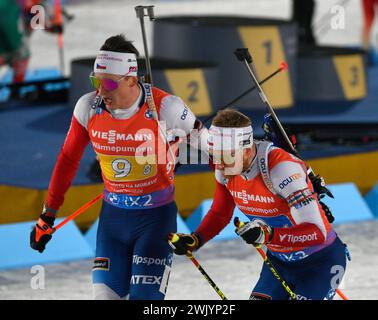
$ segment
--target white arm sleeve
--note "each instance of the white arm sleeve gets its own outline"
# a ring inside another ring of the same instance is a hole
[[[301,165],[297,163],[288,161],[283,161],[275,166],[271,171],[270,175],[274,188],[278,194],[287,200],[291,208],[291,214],[296,224],[307,223],[311,223],[317,225],[322,232],[326,239],[326,228],[323,221],[322,216],[317,203],[313,196],[309,196],[310,192],[306,179],[307,177],[306,173]],[[291,206],[289,202],[296,198],[299,203],[295,206]],[[302,193],[299,191],[305,191]]]
[[[77,102],[75,106],[73,114],[76,119],[82,126],[88,130],[88,124],[89,120],[96,111],[91,107],[94,101],[96,94],[95,92],[91,92],[82,96]]]
[[[190,145],[197,149],[203,150],[207,150],[207,142],[208,130],[204,127],[197,132],[193,130],[195,125],[196,117],[193,113],[185,104],[182,99],[174,95],[170,95],[163,98],[161,102],[160,119],[166,123],[167,132],[171,131],[172,135],[182,138],[187,137],[190,133]]]
[[[215,172],[215,178],[217,182],[223,185],[227,185],[228,180],[225,178],[221,171],[216,169]]]
[[[167,130],[172,130],[175,135],[179,137],[183,137],[189,134],[191,129],[193,129],[196,117],[192,112],[178,96],[170,95],[165,97],[161,101],[160,119],[166,122]]]

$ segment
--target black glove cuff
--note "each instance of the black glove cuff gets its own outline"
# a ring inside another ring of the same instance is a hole
[[[43,221],[51,226],[55,225],[54,224],[55,219],[57,214],[57,210],[54,209],[49,207],[48,207],[45,203],[42,211],[42,215],[41,213],[40,217]]]
[[[191,234],[193,238],[194,238],[196,242],[195,247],[196,245],[196,249],[199,249],[204,243],[204,242],[201,236],[197,233],[194,232]]]
[[[54,216],[50,216],[45,214],[41,214],[40,217],[40,219],[51,227],[53,226],[55,221],[55,217]]]

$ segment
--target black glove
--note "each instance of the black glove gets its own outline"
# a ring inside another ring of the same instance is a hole
[[[50,209],[54,213],[49,212],[49,209],[45,207],[36,224],[33,228],[30,234],[30,244],[31,248],[40,252],[41,254],[44,250],[46,245],[52,237],[53,227],[55,219],[55,213],[57,212]]]
[[[169,243],[174,250],[174,253],[178,255],[183,255],[196,250],[200,247],[200,242],[199,237],[195,234],[170,233],[169,236]]]
[[[272,240],[273,236],[273,229],[263,221],[258,219],[253,220],[247,223],[241,223],[237,217],[234,220],[234,225],[237,227],[235,231],[238,235],[242,237],[244,241],[257,247],[268,244]]]

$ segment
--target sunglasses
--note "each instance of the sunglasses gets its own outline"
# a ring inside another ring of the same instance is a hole
[[[100,87],[100,86],[107,91],[113,91],[117,89],[119,85],[119,82],[124,79],[127,75],[127,74],[118,80],[115,80],[117,81],[107,78],[99,79],[95,77],[93,73],[91,73],[89,77],[91,83],[94,89],[98,90]]]

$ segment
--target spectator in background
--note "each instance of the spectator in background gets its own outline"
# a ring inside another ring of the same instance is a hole
[[[378,39],[375,39],[375,45],[371,43],[371,32],[373,27],[374,21],[378,21],[375,17],[378,11],[378,0],[362,0],[364,18],[363,39],[363,45],[365,49],[369,51],[369,60],[372,65],[378,65],[378,54],[377,50],[378,46]]]
[[[299,43],[307,45],[316,45],[315,40],[312,28],[312,21],[314,12],[315,4],[315,0],[293,0],[293,19],[298,25]]]
[[[35,0],[0,0],[0,50],[0,67],[6,65],[12,68],[14,72],[13,77],[13,83],[23,83],[30,57],[30,48],[29,43],[31,34],[33,30],[30,23],[33,17],[31,10],[34,5],[42,5],[45,9],[45,31],[55,33],[62,31],[62,27],[57,25],[55,21],[55,16],[53,8],[47,1]]]
[[[15,0],[0,0],[0,39],[1,37],[0,46],[0,66],[9,65],[14,71],[13,82],[17,83],[23,81],[30,55],[30,52],[25,35],[24,25],[22,19],[21,9]]]

